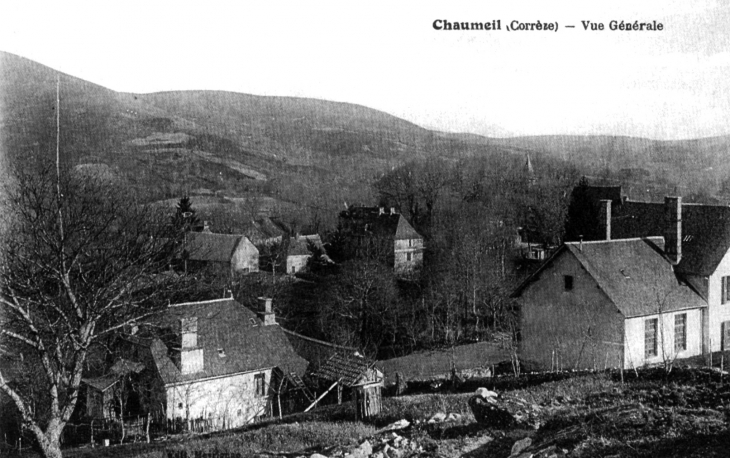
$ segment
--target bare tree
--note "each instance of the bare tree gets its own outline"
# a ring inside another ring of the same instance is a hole
[[[6,190],[4,221],[5,232],[0,249],[0,356],[0,390],[12,400],[20,415],[24,426],[34,437],[43,455],[49,457],[61,457],[60,436],[76,406],[85,362],[96,346],[117,332],[154,314],[156,309],[156,298],[165,290],[157,286],[158,278],[174,278],[157,274],[169,264],[167,239],[159,232],[170,226],[163,219],[154,224],[154,212],[138,204],[116,184],[109,183],[94,177],[68,173],[57,175],[49,168],[38,172],[16,171],[12,186]],[[13,375],[27,366],[38,366],[42,375],[34,382],[35,393],[28,391]]]

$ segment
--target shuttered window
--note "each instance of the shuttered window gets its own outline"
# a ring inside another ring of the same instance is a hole
[[[657,356],[657,339],[658,319],[654,318],[645,320],[645,358],[648,358]]]
[[[730,301],[730,276],[723,276],[721,279],[721,304],[725,304]]]
[[[726,351],[730,350],[730,321],[726,321],[721,324],[721,347],[722,351]]]
[[[674,342],[675,352],[683,351],[687,349],[687,314],[679,314],[675,316],[675,338]]]
[[[255,380],[255,389],[256,395],[261,396],[265,396],[266,394],[265,379],[265,374],[263,373],[258,373],[260,374],[255,374],[254,378]]]

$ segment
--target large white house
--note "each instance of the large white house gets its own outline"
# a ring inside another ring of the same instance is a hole
[[[680,197],[667,197],[664,203],[635,202],[624,198],[615,206],[611,200],[600,200],[599,224],[604,240],[566,243],[513,293],[520,306],[522,358],[541,367],[634,367],[730,349],[730,206],[683,204]],[[597,362],[586,358],[593,353]]]

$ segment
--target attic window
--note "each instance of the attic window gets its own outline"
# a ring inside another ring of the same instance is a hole
[[[252,325],[256,325],[256,320],[253,318],[249,318],[249,320]]]
[[[564,275],[564,290],[567,291],[573,291],[574,277],[570,275]]]
[[[629,279],[631,278],[629,274],[626,273],[625,269],[621,269],[620,272],[624,277],[624,278]]]
[[[221,358],[226,356],[226,354],[223,348],[218,348],[218,356],[221,357]]]

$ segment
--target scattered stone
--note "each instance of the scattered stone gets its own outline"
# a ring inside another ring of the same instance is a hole
[[[486,398],[493,397],[498,397],[498,394],[495,392],[483,387],[481,387],[477,389],[475,393],[480,396],[486,399]]]
[[[505,409],[500,407],[495,403],[491,403],[480,396],[475,395],[470,398],[468,403],[478,423],[497,428],[503,428],[511,426],[515,423],[515,419],[510,412]]]
[[[328,458],[327,456],[319,454],[320,453],[313,453],[313,454],[308,457],[311,458]]]
[[[383,427],[382,431],[390,431],[401,430],[406,428],[410,426],[410,422],[406,419],[402,419],[388,425],[384,428]]]
[[[368,440],[366,440],[362,443],[361,443],[357,449],[362,455],[367,456],[371,455],[373,451],[372,446]]]
[[[451,413],[447,416],[446,421],[459,421],[462,419],[462,415],[457,413]]]
[[[446,418],[446,414],[442,412],[439,412],[435,414],[428,420],[428,423],[437,423],[443,422]]]
[[[511,450],[511,455],[509,456],[514,456],[518,455],[532,444],[532,439],[528,437],[525,438],[519,441],[515,442]]]

